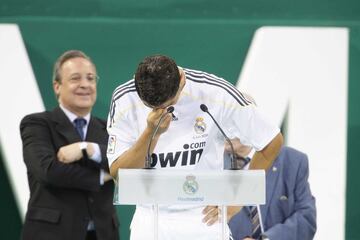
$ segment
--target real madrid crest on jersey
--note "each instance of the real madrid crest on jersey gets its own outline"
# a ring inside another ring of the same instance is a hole
[[[192,175],[188,175],[187,177],[186,175],[186,180],[183,185],[183,189],[186,194],[191,195],[195,194],[198,190],[199,187],[198,184],[195,179],[196,177]]]
[[[194,126],[194,129],[197,134],[203,134],[205,132],[206,128],[206,123],[204,122],[204,118],[200,117],[197,117],[196,120],[196,122]]]

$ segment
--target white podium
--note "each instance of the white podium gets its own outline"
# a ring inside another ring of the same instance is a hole
[[[225,230],[227,226],[227,215],[226,206],[231,205],[252,205],[265,204],[265,170],[180,170],[158,169],[119,169],[115,192],[114,201],[114,205],[128,205],[149,204],[153,206],[154,239],[158,240],[158,218],[159,204],[174,205],[218,205],[221,212],[221,226],[219,239],[225,239]]]

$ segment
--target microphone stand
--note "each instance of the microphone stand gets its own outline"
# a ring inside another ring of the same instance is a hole
[[[237,165],[235,161],[235,153],[233,145],[231,141],[227,136],[215,119],[212,115],[208,110],[208,108],[205,104],[201,104],[200,107],[200,108],[202,111],[207,113],[212,119],[224,137],[226,141],[227,141],[231,148],[231,153],[230,157],[231,161],[231,166],[230,170],[240,170],[240,169]]]
[[[155,130],[153,131],[152,135],[148,144],[147,150],[147,154],[145,160],[145,165],[144,169],[154,169],[152,166],[151,168],[152,160],[150,152],[151,144],[160,126],[160,125],[163,121],[165,117],[168,113],[172,113],[174,111],[174,107],[173,106],[169,106],[171,107],[168,107],[166,112],[162,114],[157,125],[156,126]]]

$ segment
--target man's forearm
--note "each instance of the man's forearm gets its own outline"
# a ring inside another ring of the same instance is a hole
[[[280,151],[281,147],[283,143],[283,137],[281,133],[279,133],[279,134],[275,136],[273,140],[262,150],[258,152],[255,153],[250,164],[250,169],[263,169],[267,170],[272,164],[275,159],[278,155]]]

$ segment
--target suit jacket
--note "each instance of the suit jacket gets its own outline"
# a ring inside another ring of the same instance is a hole
[[[100,168],[109,171],[106,155],[106,147],[108,139],[105,121],[95,117],[91,116],[85,141],[99,143],[102,159],[100,164],[88,159],[84,159],[69,164],[65,164],[57,160],[57,153],[60,147],[76,142],[81,140],[73,125],[61,109],[57,107],[51,112],[47,111],[26,116],[21,122],[20,129],[23,146],[23,155],[27,170],[30,193],[30,197],[22,233],[22,239],[41,240],[78,240],[85,239],[88,223],[91,218],[94,222],[98,240],[113,240],[118,239],[118,222],[115,210],[112,202],[113,198],[114,185],[112,181],[108,181],[104,185],[100,186]]]
[[[296,150],[289,147],[282,147],[280,153],[270,169],[266,173],[266,204],[260,206],[263,223],[265,232],[264,233],[271,240],[304,240],[313,239],[316,231],[316,216],[315,199],[311,193],[308,181],[309,170],[308,165],[308,160],[306,155]],[[241,211],[230,219],[229,225],[235,240],[242,239],[247,236],[251,236],[252,228],[249,207],[243,207]]]

